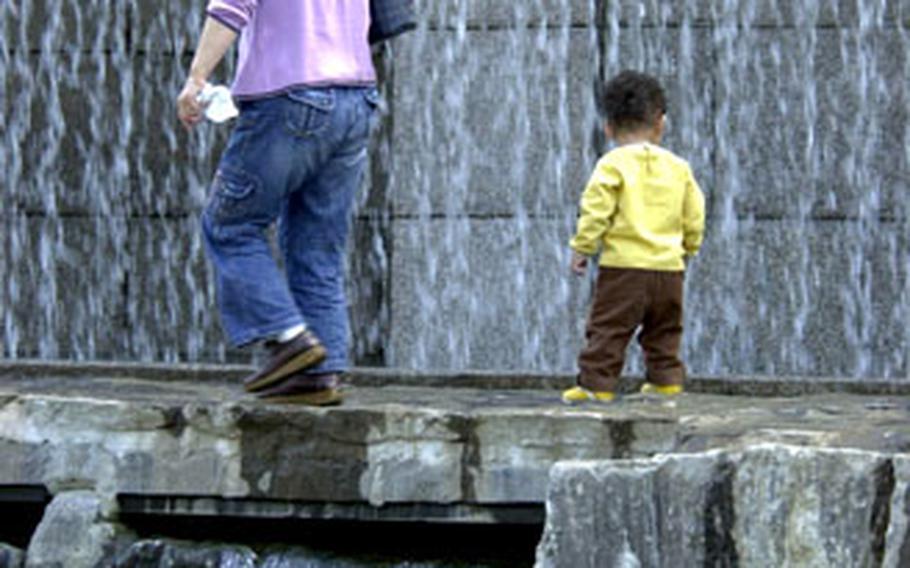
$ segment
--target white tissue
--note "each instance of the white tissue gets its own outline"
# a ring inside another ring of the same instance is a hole
[[[198,100],[204,106],[204,114],[207,119],[216,123],[222,123],[238,116],[239,112],[234,103],[229,88],[223,85],[212,85],[207,83],[198,96]]]

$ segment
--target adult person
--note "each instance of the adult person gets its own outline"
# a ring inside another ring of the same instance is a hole
[[[177,101],[179,119],[190,129],[200,121],[203,110],[198,98],[209,76],[239,36],[238,65],[231,91],[241,111],[218,167],[201,220],[206,249],[215,269],[221,323],[234,347],[264,342],[270,354],[262,367],[244,380],[244,388],[266,400],[321,405],[338,404],[343,397],[338,388],[339,374],[347,370],[348,319],[344,285],[344,254],[350,227],[352,204],[365,170],[370,124],[379,99],[369,43],[370,0],[209,0],[207,16],[189,74]],[[283,274],[271,252],[266,230],[278,223],[278,244],[285,268]]]

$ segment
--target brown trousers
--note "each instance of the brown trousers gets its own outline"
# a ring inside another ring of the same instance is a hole
[[[679,356],[683,325],[683,292],[684,272],[677,272],[601,267],[599,271],[594,298],[586,329],[586,345],[580,354],[578,361],[580,371],[579,385],[597,391],[615,391],[623,368],[626,349],[633,334],[640,327],[638,340],[644,352],[648,381],[661,386],[682,384],[685,378],[685,368]]]

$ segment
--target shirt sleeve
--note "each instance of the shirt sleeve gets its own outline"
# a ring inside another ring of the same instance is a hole
[[[705,222],[705,200],[702,192],[689,169],[687,177],[683,208],[683,246],[687,255],[693,256],[697,254],[703,241]]]
[[[603,159],[595,169],[582,195],[580,206],[580,214],[575,235],[570,242],[570,247],[579,253],[588,256],[596,254],[601,247],[602,240],[604,235],[610,227],[617,203],[617,194],[622,185],[622,178],[618,169]]]
[[[239,33],[243,30],[252,18],[258,7],[259,0],[209,0],[206,12],[209,16]]]

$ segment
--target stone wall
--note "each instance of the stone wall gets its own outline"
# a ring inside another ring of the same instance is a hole
[[[360,196],[350,264],[354,358],[361,364],[419,368],[573,370],[592,283],[570,278],[565,268],[578,195],[604,143],[595,102],[596,83],[623,67],[637,67],[661,76],[671,97],[667,146],[690,159],[709,200],[708,235],[704,251],[690,268],[685,354],[693,374],[768,374],[906,378],[908,373],[907,193],[910,176],[907,73],[910,6],[898,0],[870,4],[856,0],[633,2],[622,0],[538,0],[518,3],[464,0],[443,4],[419,1],[420,26],[377,53],[387,107],[375,137],[369,181]],[[0,118],[3,209],[0,213],[0,288],[2,357],[220,361],[246,358],[227,350],[218,326],[211,275],[200,244],[197,216],[228,129],[206,125],[190,136],[175,124],[173,103],[202,25],[202,0],[81,1],[4,3],[0,8]],[[219,82],[230,78],[229,63],[217,72]]]

